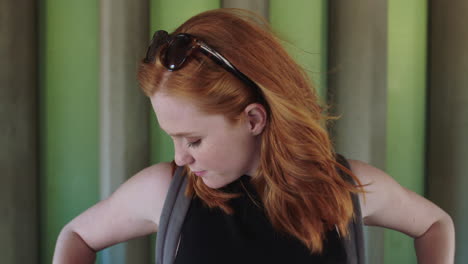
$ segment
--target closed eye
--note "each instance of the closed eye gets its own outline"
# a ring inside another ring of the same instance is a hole
[[[191,142],[188,142],[187,146],[191,148],[194,148],[200,145],[201,141],[201,139],[199,139],[199,140]]]

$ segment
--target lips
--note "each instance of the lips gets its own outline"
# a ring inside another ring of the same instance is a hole
[[[192,172],[198,176],[201,176],[207,172],[205,171],[194,171]]]

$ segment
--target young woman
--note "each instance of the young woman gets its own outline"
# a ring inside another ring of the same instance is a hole
[[[176,167],[187,182],[185,194],[191,202],[183,221],[180,237],[174,259],[174,263],[352,263],[341,242],[351,236],[350,223],[354,222],[394,229],[413,237],[419,263],[454,263],[454,227],[451,219],[443,210],[424,198],[402,187],[384,172],[363,162],[344,159],[335,153],[324,125],[328,119],[323,110],[305,72],[293,61],[263,21],[247,12],[231,9],[220,9],[205,12],[189,19],[171,34],[164,31],[156,32],[139,72],[140,86],[150,99],[161,128],[173,138],[175,150],[174,162],[157,164],[143,170],[124,183],[112,196],[90,208],[74,219],[64,227],[57,242],[53,263],[93,263],[96,252],[114,244],[158,231],[161,214]],[[359,202],[354,204],[352,197],[359,197]],[[349,161],[350,171],[345,167]]]

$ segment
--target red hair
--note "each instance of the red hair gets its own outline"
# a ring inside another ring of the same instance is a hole
[[[237,9],[218,9],[202,13],[191,18],[172,33],[189,33],[202,40],[229,59],[237,68],[258,84],[264,97],[264,105],[267,110],[267,123],[261,137],[261,145],[260,164],[252,181],[262,200],[266,213],[276,230],[292,235],[300,240],[313,252],[322,252],[325,233],[336,226],[342,235],[348,234],[348,224],[353,216],[353,206],[350,193],[362,192],[362,187],[354,174],[337,162],[330,138],[324,126],[327,120],[333,119],[325,114],[318,97],[306,73],[288,54],[272,32],[267,22],[250,12]],[[207,114],[223,114],[232,122],[238,122],[242,112],[247,105],[256,102],[256,93],[230,73],[203,55],[199,54],[194,56],[181,70],[170,72],[162,66],[158,59],[154,64],[141,64],[138,76],[141,87],[146,95],[150,96],[159,91],[189,99]],[[233,213],[227,202],[236,195],[209,188],[185,167],[189,180],[187,195],[196,194],[210,207],[219,207],[227,213]],[[353,178],[357,185],[347,181],[338,173],[337,168],[341,169]]]

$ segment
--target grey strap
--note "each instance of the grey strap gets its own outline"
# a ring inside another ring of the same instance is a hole
[[[365,262],[364,250],[363,227],[362,217],[359,199],[358,194],[352,193],[352,201],[354,209],[354,219],[350,222],[349,227],[349,236],[342,239],[347,256],[347,264],[364,264]],[[349,164],[347,160],[339,154],[337,160],[348,169],[351,169]],[[355,183],[352,178],[348,175],[340,171],[341,175],[342,175],[349,181]]]
[[[187,184],[187,176],[182,175],[183,167],[177,167],[166,197],[160,219],[156,241],[156,264],[172,264],[175,258],[175,254],[178,244],[180,234],[183,223],[191,201],[191,199],[184,195]]]
[[[355,218],[353,222],[355,235],[354,233],[354,241],[357,263],[360,264],[365,264],[364,245],[363,226],[361,210],[359,200],[359,198],[357,194],[353,194],[352,196],[354,208],[355,208]]]

